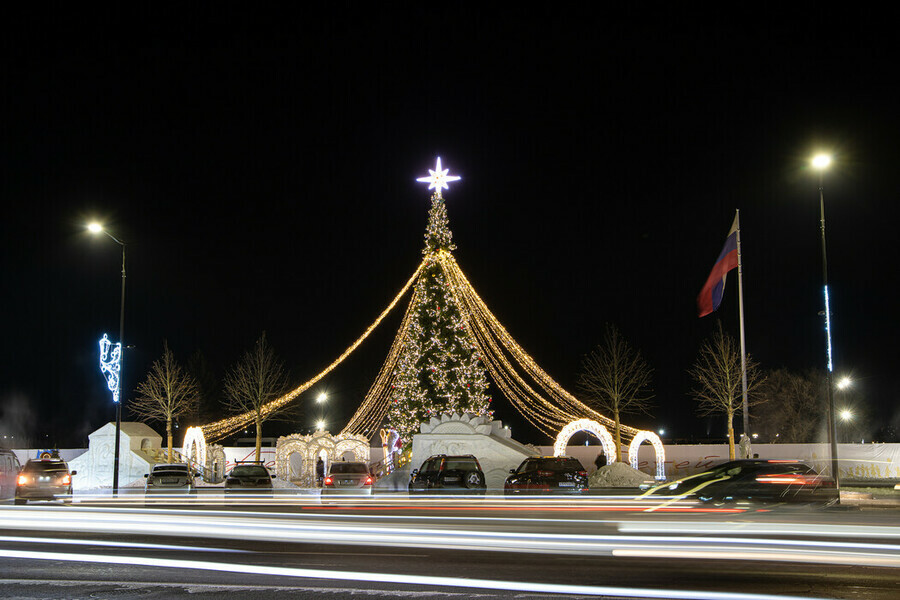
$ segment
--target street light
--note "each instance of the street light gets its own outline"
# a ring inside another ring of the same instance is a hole
[[[841,390],[845,390],[851,386],[853,382],[851,378],[847,376],[843,376],[837,383],[837,388]]]
[[[117,496],[119,475],[120,451],[122,387],[122,377],[124,369],[124,326],[126,263],[126,244],[112,235],[98,223],[90,223],[87,227],[89,232],[93,234],[103,233],[122,247],[121,293],[119,335],[120,352],[119,363],[119,374],[116,395],[116,421],[113,478],[113,497]]]
[[[832,342],[831,329],[831,317],[829,297],[824,205],[824,192],[823,188],[824,172],[831,164],[831,156],[824,154],[819,154],[812,158],[811,164],[819,173],[820,226],[822,254],[824,312],[826,340],[826,392],[828,404],[828,433],[830,442],[832,474],[836,487],[840,489],[837,442],[836,437],[836,419],[834,403]]]

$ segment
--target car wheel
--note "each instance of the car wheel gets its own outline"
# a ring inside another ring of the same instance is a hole
[[[470,489],[483,487],[484,483],[484,478],[482,473],[478,471],[469,471],[465,476],[464,480],[466,487]]]

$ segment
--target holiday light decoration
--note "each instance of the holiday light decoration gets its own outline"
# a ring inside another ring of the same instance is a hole
[[[182,445],[182,454],[203,467],[207,466],[207,449],[205,437],[201,428],[192,426],[186,429]]]
[[[600,439],[604,454],[608,459],[613,458],[609,462],[614,462],[617,455],[615,442],[607,429],[599,423],[591,419],[580,419],[569,423],[559,432],[554,445],[554,456],[564,456],[569,439],[576,433],[580,431],[586,431],[592,433]]]
[[[614,426],[614,421],[581,402],[549,376],[515,340],[483,302],[453,257],[454,245],[441,189],[449,189],[447,182],[459,180],[459,176],[449,176],[438,158],[435,170],[429,169],[430,177],[417,178],[435,190],[425,236],[424,258],[402,289],[376,320],[349,348],[320,373],[284,396],[263,407],[264,414],[283,407],[319,381],[352,353],[382,321],[409,289],[413,290],[401,323],[384,363],[361,404],[341,433],[373,437],[386,417],[407,441],[422,419],[446,411],[488,413],[487,374],[520,413],[539,430],[551,435],[573,421],[589,418],[605,430]],[[247,413],[202,426],[207,441],[216,441],[253,422],[254,413]],[[623,443],[640,433],[638,429],[621,425]]]
[[[440,156],[436,158],[436,166],[435,170],[429,169],[429,176],[417,178],[419,182],[429,183],[428,189],[436,189],[435,195],[441,198],[441,189],[449,189],[448,182],[458,181],[462,177],[448,175],[450,169],[442,169]]]
[[[121,367],[121,343],[113,344],[108,338],[107,333],[103,335],[99,342],[100,350],[100,369],[102,374],[104,374],[107,380],[108,389],[112,392],[114,404],[119,402],[119,379]]]
[[[645,441],[650,442],[654,448],[656,457],[656,474],[655,478],[658,480],[665,480],[665,453],[664,446],[660,438],[655,433],[648,431],[639,431],[634,437],[629,447],[629,463],[636,471],[638,468],[638,454],[639,446]]]
[[[373,332],[399,301],[418,278],[423,266],[424,260],[393,300],[359,338],[336,359],[317,375],[283,396],[263,406],[261,411],[264,416],[288,404],[323,378],[342,362]],[[203,433],[206,439],[210,443],[221,439],[255,421],[255,411],[248,412],[202,426]]]

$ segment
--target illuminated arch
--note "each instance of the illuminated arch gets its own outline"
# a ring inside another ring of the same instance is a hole
[[[661,440],[655,433],[648,431],[639,431],[634,437],[629,447],[629,462],[633,469],[638,469],[638,450],[642,442],[646,441],[651,443],[655,449],[656,459],[656,480],[665,480],[665,453],[663,444]]]
[[[200,465],[203,469],[207,467],[207,446],[204,434],[200,427],[189,427],[185,432],[183,443],[182,452],[189,460]]]
[[[566,447],[570,438],[578,431],[586,431],[592,433],[600,439],[603,448],[603,452],[610,464],[616,461],[617,457],[615,442],[611,435],[605,427],[596,421],[589,419],[580,419],[569,423],[561,430],[556,439],[554,446],[554,456],[560,456],[564,455]]]

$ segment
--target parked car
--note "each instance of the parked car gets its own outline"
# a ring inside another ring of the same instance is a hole
[[[271,492],[273,488],[272,480],[274,476],[270,474],[267,468],[261,463],[238,463],[232,469],[225,478],[224,489],[226,493],[265,492]]]
[[[375,477],[370,472],[365,462],[345,462],[333,462],[330,466],[328,473],[324,478],[321,492],[321,496],[346,495],[366,495],[370,496],[374,494]]]
[[[517,469],[510,470],[510,475],[506,480],[504,487],[504,495],[539,494],[583,494],[588,492],[588,479],[587,472],[577,459],[563,456],[557,457],[546,456],[528,458],[523,461]]]
[[[410,494],[427,492],[448,493],[485,494],[486,490],[485,477],[478,461],[474,455],[435,455],[427,459],[419,468],[412,471],[408,488]]]
[[[193,490],[193,474],[188,464],[184,463],[160,463],[152,466],[150,474],[145,474],[146,481],[145,494],[190,494]]]
[[[18,474],[15,495],[15,504],[24,504],[29,500],[46,500],[61,499],[65,501],[70,500],[72,495],[72,476],[77,475],[76,471],[70,472],[66,462],[57,458],[51,459],[32,459],[27,461],[25,465]]]
[[[16,455],[12,450],[5,448],[0,448],[0,501],[6,501],[14,499],[17,486],[17,481],[21,466]]]
[[[744,459],[726,462],[701,473],[651,488],[645,495],[687,496],[696,498],[704,502],[723,504],[739,501],[804,503],[828,505],[838,501],[838,492],[833,477],[820,475],[813,467],[801,461],[785,460]]]

